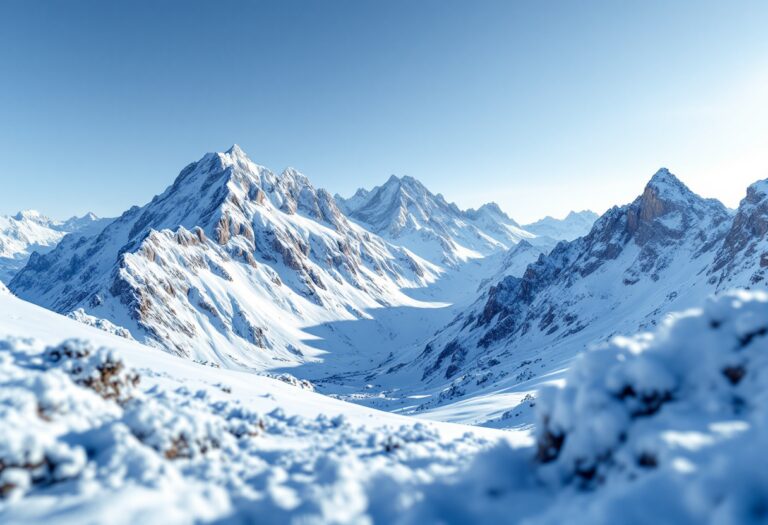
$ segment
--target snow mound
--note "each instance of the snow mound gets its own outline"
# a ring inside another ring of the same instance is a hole
[[[0,337],[0,521],[4,523],[45,523],[66,514],[72,523],[250,523],[256,515],[263,523],[457,523],[596,524],[673,522],[682,524],[764,523],[768,486],[768,463],[763,452],[768,435],[768,294],[740,291],[713,298],[703,308],[672,315],[653,333],[617,339],[580,357],[569,372],[565,386],[544,391],[536,398],[537,443],[489,441],[473,433],[447,435],[447,427],[370,411],[264,378],[197,365],[31,307],[11,297],[3,300],[13,307],[12,330],[31,329],[23,318],[34,311],[41,336],[49,337],[45,325],[65,334],[72,330],[120,350],[97,348],[96,344],[72,339],[46,347],[36,340],[17,336]]]
[[[542,392],[538,399],[537,460],[542,464],[541,477],[553,483],[598,490],[592,499],[591,514],[584,517],[585,522],[606,523],[621,521],[617,514],[621,508],[635,516],[651,497],[667,507],[658,509],[678,523],[743,523],[764,522],[768,487],[763,450],[768,436],[768,293],[736,291],[709,300],[703,308],[670,317],[657,332],[629,338],[617,338],[604,347],[583,355],[567,374],[567,386]]]

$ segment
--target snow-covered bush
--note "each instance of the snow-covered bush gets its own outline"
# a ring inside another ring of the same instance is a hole
[[[125,403],[131,398],[132,394],[140,379],[138,374],[127,368],[113,351],[102,348],[97,350],[89,343],[82,340],[70,339],[56,346],[47,348],[44,355],[44,360],[49,366],[57,368],[67,373],[77,384],[90,388],[105,399],[114,400],[119,403]]]
[[[61,434],[68,431],[77,432],[99,424],[115,416],[119,411],[117,406],[106,401],[94,393],[76,385],[68,375],[59,369],[38,371],[33,360],[28,358],[26,352],[32,350],[31,342],[20,340],[0,340],[0,498],[20,497],[34,486],[42,486],[78,477],[86,463],[86,452],[81,445],[61,439]],[[24,356],[26,366],[19,366],[17,355]]]
[[[126,408],[123,421],[140,441],[158,451],[167,459],[192,458],[220,448],[225,445],[233,445],[235,439],[224,419],[213,415],[207,410],[207,406],[196,408],[175,397],[161,396],[131,403]]]
[[[746,421],[747,426],[761,425],[768,415],[768,294],[741,291],[710,299],[702,310],[694,310],[669,318],[657,332],[629,338],[618,338],[602,348],[586,353],[569,371],[565,387],[542,391],[538,405],[538,460],[548,466],[543,470],[563,480],[593,486],[614,475],[634,478],[677,461],[682,444],[698,438],[711,440],[707,427],[738,419]]]

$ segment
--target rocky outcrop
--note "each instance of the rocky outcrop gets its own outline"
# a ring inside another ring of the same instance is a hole
[[[741,202],[722,245],[718,251],[713,267],[709,272],[720,287],[730,286],[734,280],[745,279],[752,285],[762,282],[766,277],[766,269],[768,265],[768,241],[765,236],[768,232],[768,179],[751,185],[747,191],[747,195]]]

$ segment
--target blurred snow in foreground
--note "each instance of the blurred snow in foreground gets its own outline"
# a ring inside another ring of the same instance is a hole
[[[768,463],[762,449],[768,441],[768,295],[736,291],[709,301],[703,308],[674,316],[655,333],[620,339],[581,357],[568,373],[566,386],[542,392],[537,400],[536,442],[524,434],[420,421],[340,402],[277,380],[192,363],[56,315],[6,295],[0,296],[0,505],[1,523],[553,523],[764,523],[768,517]]]

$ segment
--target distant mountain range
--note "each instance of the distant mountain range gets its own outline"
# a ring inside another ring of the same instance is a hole
[[[336,196],[340,209],[365,228],[393,242],[405,247],[424,258],[437,264],[454,267],[470,259],[485,257],[492,253],[508,249],[523,239],[547,249],[554,246],[556,237],[540,240],[538,235],[522,228],[494,203],[486,204],[477,209],[461,210],[453,203],[448,203],[441,194],[435,195],[417,180],[409,176],[397,177],[392,175],[386,183],[369,190],[361,189],[348,199]],[[553,220],[553,229],[557,229],[557,221]]]
[[[595,213],[588,210],[577,212],[572,211],[563,219],[558,219],[548,216],[538,221],[522,226],[525,230],[541,237],[548,237],[553,239],[570,241],[587,234],[599,216]]]
[[[90,213],[80,217],[73,217],[65,221],[59,221],[53,220],[33,210],[24,210],[13,216],[0,216],[0,282],[8,282],[26,263],[32,252],[36,251],[42,253],[52,250],[63,237],[68,234],[75,234],[85,236],[95,233],[109,221],[109,219],[101,219]]]

